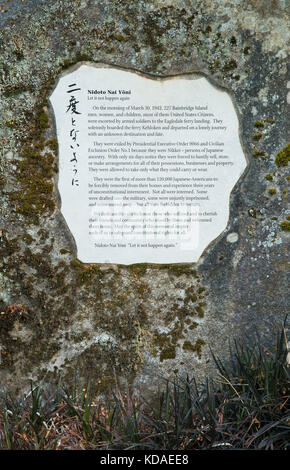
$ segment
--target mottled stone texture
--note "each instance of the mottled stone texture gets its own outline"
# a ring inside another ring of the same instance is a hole
[[[237,338],[254,340],[257,330],[267,344],[273,342],[275,329],[284,319],[286,312],[286,250],[289,233],[289,217],[286,210],[289,150],[286,133],[287,109],[286,47],[289,28],[285,1],[195,0],[156,1],[126,0],[91,1],[14,0],[1,2],[0,17],[1,132],[0,175],[1,204],[0,223],[0,301],[1,383],[11,388],[25,388],[28,382],[59,371],[69,380],[77,368],[82,377],[91,376],[101,391],[118,378],[145,384],[148,389],[159,381],[160,376],[170,377],[175,373],[194,373],[199,380],[214,369],[210,348],[220,357],[228,358],[229,339]],[[204,74],[214,83],[226,88],[233,98],[240,122],[241,141],[249,163],[247,170],[232,192],[230,219],[226,231],[207,248],[197,264],[163,266],[139,265],[132,266],[84,265],[77,260],[74,241],[59,210],[60,204],[57,186],[58,159],[54,125],[47,99],[60,73],[78,62],[101,62],[160,76],[192,72]]]

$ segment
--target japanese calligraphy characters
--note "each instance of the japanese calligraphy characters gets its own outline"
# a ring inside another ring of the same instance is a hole
[[[69,113],[70,118],[71,122],[71,128],[69,133],[70,145],[71,152],[70,153],[72,158],[69,160],[72,164],[72,171],[73,175],[71,181],[72,186],[79,186],[78,171],[78,149],[80,145],[78,142],[77,137],[78,133],[79,133],[77,121],[77,116],[81,114],[77,109],[78,102],[75,94],[82,89],[77,88],[75,83],[68,85],[67,93],[71,94],[68,101],[66,113]]]

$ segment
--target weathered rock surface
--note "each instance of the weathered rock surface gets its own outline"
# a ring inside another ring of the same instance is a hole
[[[285,1],[260,0],[255,2],[233,0],[125,1],[85,1],[17,0],[0,4],[0,91],[1,95],[0,168],[1,201],[0,216],[0,305],[1,383],[11,388],[25,388],[30,377],[34,380],[60,370],[69,379],[77,368],[83,376],[91,375],[102,390],[111,382],[114,375],[151,386],[158,377],[194,371],[199,379],[214,368],[210,348],[219,356],[227,358],[229,338],[254,338],[256,329],[266,342],[272,343],[275,326],[280,325],[286,314],[287,243],[289,235],[289,216],[287,210],[287,195],[289,148],[287,144],[287,106],[286,47],[289,29]],[[249,162],[247,170],[232,192],[230,217],[227,229],[204,253],[198,263],[166,266],[141,265],[123,266],[101,265],[84,265],[77,260],[74,241],[61,214],[57,183],[58,159],[54,123],[47,99],[62,71],[79,62],[101,62],[160,76],[199,72],[214,83],[224,87],[232,95],[240,122],[241,141]]]

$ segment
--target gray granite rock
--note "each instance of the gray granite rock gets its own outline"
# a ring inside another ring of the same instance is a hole
[[[118,378],[152,388],[164,377],[194,372],[199,381],[215,369],[210,350],[226,360],[229,356],[229,342],[236,338],[255,341],[257,332],[268,345],[274,341],[275,330],[285,319],[287,303],[287,242],[289,238],[289,216],[287,210],[287,195],[289,148],[287,144],[287,86],[286,65],[289,19],[286,15],[286,2],[275,0],[244,1],[234,0],[92,1],[15,0],[1,3],[0,18],[0,91],[1,95],[0,164],[1,205],[0,210],[0,305],[1,383],[11,388],[24,389],[30,379],[37,380],[43,376],[52,377],[60,370],[68,381],[77,369],[82,377],[91,376],[101,391]],[[239,117],[241,141],[248,160],[248,169],[232,192],[229,224],[225,232],[206,249],[198,263],[166,266],[154,265],[113,266],[109,265],[84,265],[76,259],[76,247],[59,209],[59,196],[57,188],[57,147],[54,124],[47,100],[60,74],[69,67],[80,62],[102,62],[158,76],[192,73],[204,74],[212,83],[223,87],[231,94]]]

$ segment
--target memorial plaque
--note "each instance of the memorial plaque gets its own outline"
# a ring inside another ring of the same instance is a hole
[[[227,93],[215,87],[204,77],[180,76],[163,79],[152,78],[133,72],[105,66],[100,67],[84,65],[61,77],[50,99],[55,113],[59,148],[59,190],[61,198],[61,210],[76,241],[79,259],[86,263],[114,263],[127,264],[143,262],[158,263],[196,262],[204,250],[226,227],[228,221],[230,192],[246,167],[246,162],[239,139],[239,124],[232,101]]]

